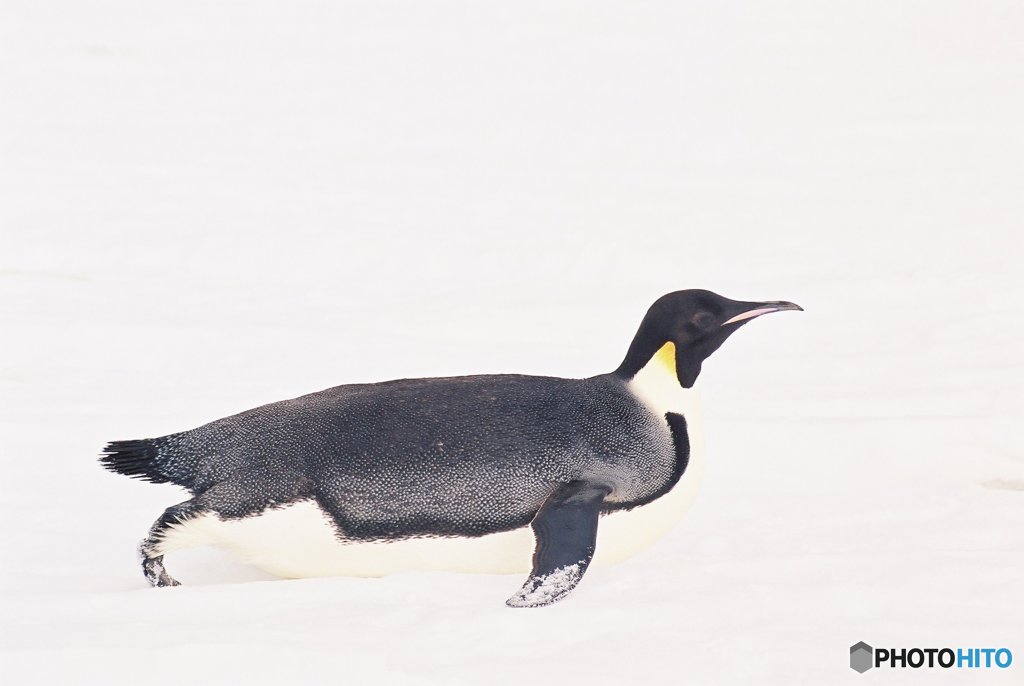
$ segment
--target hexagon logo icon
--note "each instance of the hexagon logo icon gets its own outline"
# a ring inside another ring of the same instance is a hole
[[[850,667],[859,673],[863,673],[873,667],[873,648],[865,642],[861,641],[850,647]]]

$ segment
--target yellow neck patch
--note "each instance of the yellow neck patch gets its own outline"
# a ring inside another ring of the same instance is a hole
[[[674,343],[670,341],[665,343],[652,357],[652,361],[658,365],[662,366],[674,375],[676,372],[676,348]]]

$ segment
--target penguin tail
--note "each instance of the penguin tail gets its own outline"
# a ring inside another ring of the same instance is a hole
[[[142,439],[109,442],[103,450],[100,460],[103,467],[113,472],[155,483],[173,483],[185,485],[175,472],[172,460],[161,451],[163,439]]]

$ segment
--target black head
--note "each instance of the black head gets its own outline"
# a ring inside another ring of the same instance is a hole
[[[691,387],[700,373],[702,362],[709,356],[735,331],[754,318],[768,313],[786,310],[803,310],[798,305],[782,301],[748,302],[731,300],[709,291],[695,289],[673,292],[661,297],[654,303],[646,314],[623,362],[615,373],[625,378],[631,378],[661,351],[669,352],[668,345],[674,346],[675,368],[679,383],[684,387]]]

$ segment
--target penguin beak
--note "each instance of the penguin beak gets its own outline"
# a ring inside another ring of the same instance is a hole
[[[771,302],[749,303],[753,308],[736,315],[724,322],[721,326],[724,326],[757,317],[766,314],[775,312],[788,310],[803,311],[803,308],[793,303],[784,301],[769,301]]]

